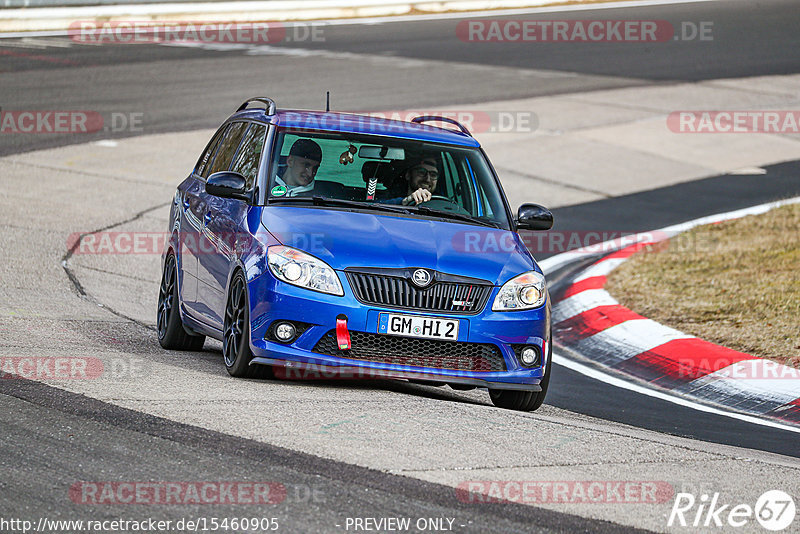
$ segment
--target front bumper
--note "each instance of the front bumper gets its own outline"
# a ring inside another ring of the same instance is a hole
[[[491,312],[491,304],[500,288],[494,288],[483,311],[475,316],[392,308],[363,304],[355,298],[343,273],[337,272],[345,292],[342,297],[320,293],[282,283],[267,272],[249,282],[250,302],[252,364],[265,364],[284,369],[287,377],[399,378],[460,384],[479,387],[539,391],[546,358],[546,342],[549,329],[549,302],[537,309],[517,312]],[[336,317],[342,314],[346,316],[349,331],[378,335],[379,315],[386,312],[459,320],[458,342],[447,342],[443,347],[459,344],[480,344],[496,346],[503,361],[502,370],[480,371],[458,368],[441,368],[425,365],[404,365],[387,361],[369,361],[340,356],[345,353],[323,354],[314,350],[323,337],[336,328]],[[272,323],[280,320],[311,325],[289,344],[267,339]],[[540,366],[524,367],[514,352],[513,345],[535,345],[540,351]]]

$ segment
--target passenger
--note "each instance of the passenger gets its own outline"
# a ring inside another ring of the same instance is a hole
[[[286,160],[286,168],[282,176],[275,176],[275,185],[286,187],[285,197],[299,196],[303,196],[303,193],[311,193],[314,189],[314,180],[322,159],[322,152],[320,147],[314,140],[302,138],[295,141],[292,146]]]
[[[439,174],[438,167],[434,158],[426,157],[418,160],[406,169],[403,177],[407,185],[405,194],[406,196],[395,198],[384,201],[386,204],[417,205],[426,202],[430,200],[437,185]]]

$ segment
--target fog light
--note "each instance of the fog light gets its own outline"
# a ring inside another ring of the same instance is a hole
[[[277,325],[274,330],[275,335],[277,339],[283,342],[287,342],[293,339],[296,335],[296,331],[295,326],[288,322],[282,322]]]
[[[526,347],[522,349],[520,357],[523,364],[527,366],[531,366],[537,363],[538,357],[538,353],[536,349],[532,347]]]

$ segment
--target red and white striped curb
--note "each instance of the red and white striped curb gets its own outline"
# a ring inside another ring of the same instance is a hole
[[[697,225],[763,212],[783,204],[798,202],[799,198],[702,219],[660,231],[637,235],[620,244],[619,249],[594,263],[574,278],[552,310],[553,334],[557,343],[606,368],[648,383],[652,386],[682,397],[723,406],[729,409],[794,424],[800,424],[800,370],[714,344],[657,323],[621,306],[604,288],[609,273],[636,252],[654,244],[652,237],[657,234],[660,240]],[[565,264],[563,258],[555,257],[541,262],[542,268],[550,271]],[[582,251],[571,251],[568,255],[577,259]],[[615,249],[613,244],[603,250]]]

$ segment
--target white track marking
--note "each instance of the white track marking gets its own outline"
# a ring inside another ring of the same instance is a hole
[[[596,354],[601,353],[605,356],[604,363],[608,365],[626,360],[673,340],[680,339],[688,339],[693,337],[677,330],[667,327],[649,319],[637,319],[623,322],[579,341],[575,346],[576,351]]]
[[[557,323],[599,306],[610,305],[615,305],[619,303],[606,291],[601,289],[593,289],[584,291],[559,302],[553,307],[552,314],[552,323]]]
[[[20,41],[23,45],[28,44],[33,47],[48,48],[71,48],[74,44],[72,40],[56,39],[46,39],[25,37]]]
[[[546,275],[553,272],[563,266],[587,257],[588,252],[568,251],[557,255],[546,258],[537,262],[544,273]]]
[[[780,405],[788,403],[800,398],[800,370],[787,367],[771,360],[757,359],[738,362],[694,381],[690,386],[710,387],[727,395],[732,395],[740,393],[750,394],[755,397],[769,399]]]
[[[382,17],[376,17],[361,19],[336,19],[321,21],[333,25],[366,24],[376,24],[396,22],[418,22],[430,20],[462,19],[480,17],[488,18],[545,13],[570,12],[617,9],[621,9],[679,4],[714,2],[722,0],[638,0],[596,3],[560,5],[551,6],[484,10],[422,15],[406,15]]]
[[[553,363],[568,368],[588,377],[618,388],[624,389],[699,411],[730,418],[745,422],[800,434],[800,428],[783,424],[770,420],[717,408],[698,403],[681,397],[666,393],[612,376],[593,368],[560,355],[554,352],[552,359]]]
[[[500,72],[519,78],[521,81],[548,78],[557,79],[572,78],[578,75],[575,73],[537,69],[516,68],[492,65],[451,62],[431,59],[422,59],[399,56],[313,49],[282,46],[236,43],[208,43],[181,41],[166,41],[158,44],[162,46],[192,48],[217,51],[241,51],[247,55],[270,55],[294,57],[319,57],[340,60],[350,60],[384,66],[391,66],[397,68],[419,68],[434,69],[440,66],[453,70],[471,72],[476,74],[493,75]]]
[[[605,276],[627,260],[627,258],[613,258],[600,261],[591,266],[581,273],[578,277],[573,279],[573,283],[575,283],[592,277],[601,276]]]
[[[374,25],[403,22],[419,22],[458,19],[502,17],[520,15],[533,15],[541,13],[575,12],[582,11],[618,9],[713,2],[722,0],[636,0],[601,3],[578,4],[506,9],[497,9],[415,15],[384,16],[342,19],[332,19],[292,21],[284,21],[285,25],[314,23],[329,25]],[[50,30],[29,32],[21,31],[0,33],[0,38],[25,37],[37,37],[63,36],[68,34],[66,30]],[[123,4],[119,14],[114,14],[109,16],[128,16],[135,18],[135,14],[125,12]],[[214,19],[213,14],[209,14],[209,19]],[[191,4],[182,4],[182,6],[191,6]]]

